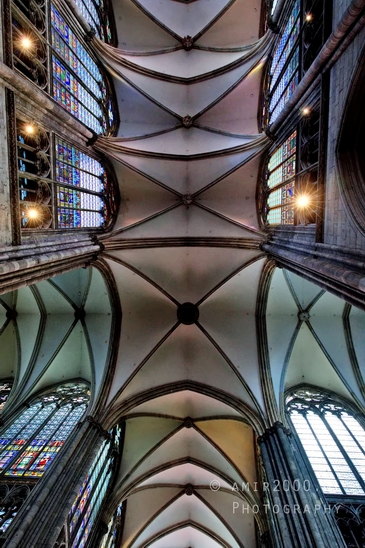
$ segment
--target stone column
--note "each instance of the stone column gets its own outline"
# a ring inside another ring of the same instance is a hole
[[[88,417],[85,421],[78,425],[67,445],[46,474],[42,477],[22,507],[7,531],[7,538],[4,544],[4,548],[53,548],[67,519],[69,512],[83,482],[92,465],[93,461],[107,434],[92,418]]]
[[[319,486],[301,455],[289,431],[278,421],[259,438],[259,442],[266,481],[263,486],[264,492],[267,498],[264,508],[271,525],[277,548],[322,548],[335,547],[346,548],[345,544]]]
[[[96,259],[103,246],[97,242],[95,237],[87,235],[77,235],[73,236],[64,235],[55,237],[47,241],[39,241],[11,247],[0,247],[0,294],[15,290],[27,285],[33,284],[74,269],[86,266]]]

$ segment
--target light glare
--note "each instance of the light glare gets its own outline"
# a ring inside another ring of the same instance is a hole
[[[27,36],[24,35],[20,40],[20,44],[23,49],[28,50],[32,48],[33,44],[32,40]]]
[[[29,219],[37,219],[39,215],[38,211],[34,208],[30,208],[28,211],[28,215]]]
[[[34,126],[31,124],[27,124],[25,127],[25,132],[30,135],[33,134],[34,134],[35,130]]]
[[[311,201],[310,195],[304,194],[302,195],[297,196],[296,201],[296,203],[297,207],[301,208],[305,208],[309,206]]]

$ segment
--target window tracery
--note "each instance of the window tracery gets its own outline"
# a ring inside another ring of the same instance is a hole
[[[365,431],[355,417],[339,403],[318,392],[314,394],[308,390],[300,390],[293,394],[287,402],[287,407],[291,421],[303,446],[324,494],[358,495],[365,496]]]
[[[320,115],[318,102],[306,114],[302,116],[295,128],[279,147],[275,147],[269,155],[264,179],[263,198],[263,221],[269,225],[286,225],[314,223],[317,219],[320,204],[319,191],[319,179]]]
[[[37,0],[28,4],[18,0],[13,0],[12,5],[13,45],[13,66],[46,92],[67,111],[97,134],[103,133],[109,135],[114,133],[116,120],[116,107],[111,89],[111,85],[102,71],[96,58],[84,40],[77,21],[69,15],[66,8],[48,0]],[[104,22],[96,27],[104,30],[109,42],[113,39],[110,23],[106,28]],[[100,4],[100,13],[103,13],[103,21],[109,20]],[[50,15],[50,23],[48,24],[48,11]]]
[[[54,390],[39,397],[23,410],[14,422],[0,433],[0,532],[4,533],[22,504],[35,484],[34,480],[38,480],[48,469],[70,434],[85,412],[89,401],[90,392],[88,386],[82,383],[65,383]],[[8,483],[10,480],[20,480],[27,483]],[[12,485],[18,486],[13,489]]]
[[[107,533],[104,536],[100,548],[116,548],[117,544],[116,545],[121,525],[122,505],[119,505],[113,516],[111,518],[108,525]]]
[[[81,13],[86,20],[96,31],[101,39],[108,43],[114,44],[115,31],[113,33],[113,21],[111,15],[112,11],[110,3],[108,0],[74,0]]]
[[[267,123],[272,124],[276,120],[286,104],[292,96],[298,84],[319,52],[328,34],[328,30],[325,26],[325,16],[330,7],[322,0],[295,0],[293,4],[273,53],[269,74],[267,116]]]
[[[37,125],[30,125],[19,120],[17,140],[18,150],[18,169],[21,228],[26,229],[49,229],[106,228],[111,222],[116,210],[114,187],[101,162],[77,148],[67,141]]]
[[[70,543],[71,548],[83,548],[87,542],[104,500],[110,484],[118,457],[120,449],[121,431],[120,427],[116,426],[111,431],[103,443],[93,463],[90,471],[87,475],[71,508],[68,519]]]

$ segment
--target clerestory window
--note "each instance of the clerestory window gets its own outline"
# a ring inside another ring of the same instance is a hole
[[[287,409],[291,420],[322,489],[325,494],[356,495],[365,496],[365,430],[351,412],[338,402],[319,392],[303,389],[293,393],[287,400]]]
[[[28,407],[21,412],[11,425],[5,426],[0,433],[0,492],[3,493],[0,506],[0,533],[4,533],[9,526],[27,496],[38,480],[48,469],[76,425],[84,414],[87,408],[90,394],[88,385],[81,383],[66,383],[32,401]]]
[[[267,123],[272,124],[277,118],[284,107],[292,96],[299,83],[319,52],[329,32],[325,24],[330,7],[329,3],[322,0],[295,0],[292,4],[289,12],[284,19],[284,23],[272,55],[272,61],[270,67],[268,82]]]
[[[116,128],[117,111],[112,92],[111,84],[85,39],[85,33],[73,14],[71,14],[64,3],[36,0],[30,3],[19,0],[13,0],[11,5],[12,25],[12,63],[14,67],[48,94],[63,108],[97,134],[113,134]],[[105,27],[103,23],[96,28],[102,29],[102,36],[112,40],[110,24]],[[101,5],[95,16],[97,22],[99,12],[103,11]],[[84,4],[91,9],[93,2]]]
[[[94,460],[91,468],[85,479],[73,504],[68,519],[68,523],[70,543],[70,548],[82,548],[85,546],[93,532],[93,526],[96,522],[99,516],[101,508],[107,494],[118,462],[118,458],[121,448],[121,430],[119,426],[115,426],[109,433],[108,437],[103,443],[97,455]]]
[[[20,212],[20,221],[22,229],[80,229],[84,228],[105,229],[110,225],[116,212],[115,189],[113,178],[106,170],[100,159],[85,152],[68,141],[36,124],[18,120],[17,127],[18,175]]]

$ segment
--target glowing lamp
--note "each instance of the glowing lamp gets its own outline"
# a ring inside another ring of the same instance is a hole
[[[311,201],[310,195],[304,194],[296,197],[296,206],[299,208],[303,209],[309,206]]]
[[[306,108],[303,108],[302,113],[304,116],[308,116],[310,113],[310,109],[308,107],[304,107]]]
[[[21,46],[24,50],[28,50],[32,48],[33,44],[32,40],[27,36],[25,35],[24,34],[20,40],[20,44]]]
[[[311,22],[313,19],[313,15],[311,13],[307,13],[305,17],[306,22]]]
[[[37,219],[39,215],[38,210],[34,208],[30,208],[27,213],[28,213],[29,220],[30,219]]]
[[[31,124],[27,124],[24,129],[27,134],[30,135],[31,135],[35,133],[35,129],[33,125]]]

